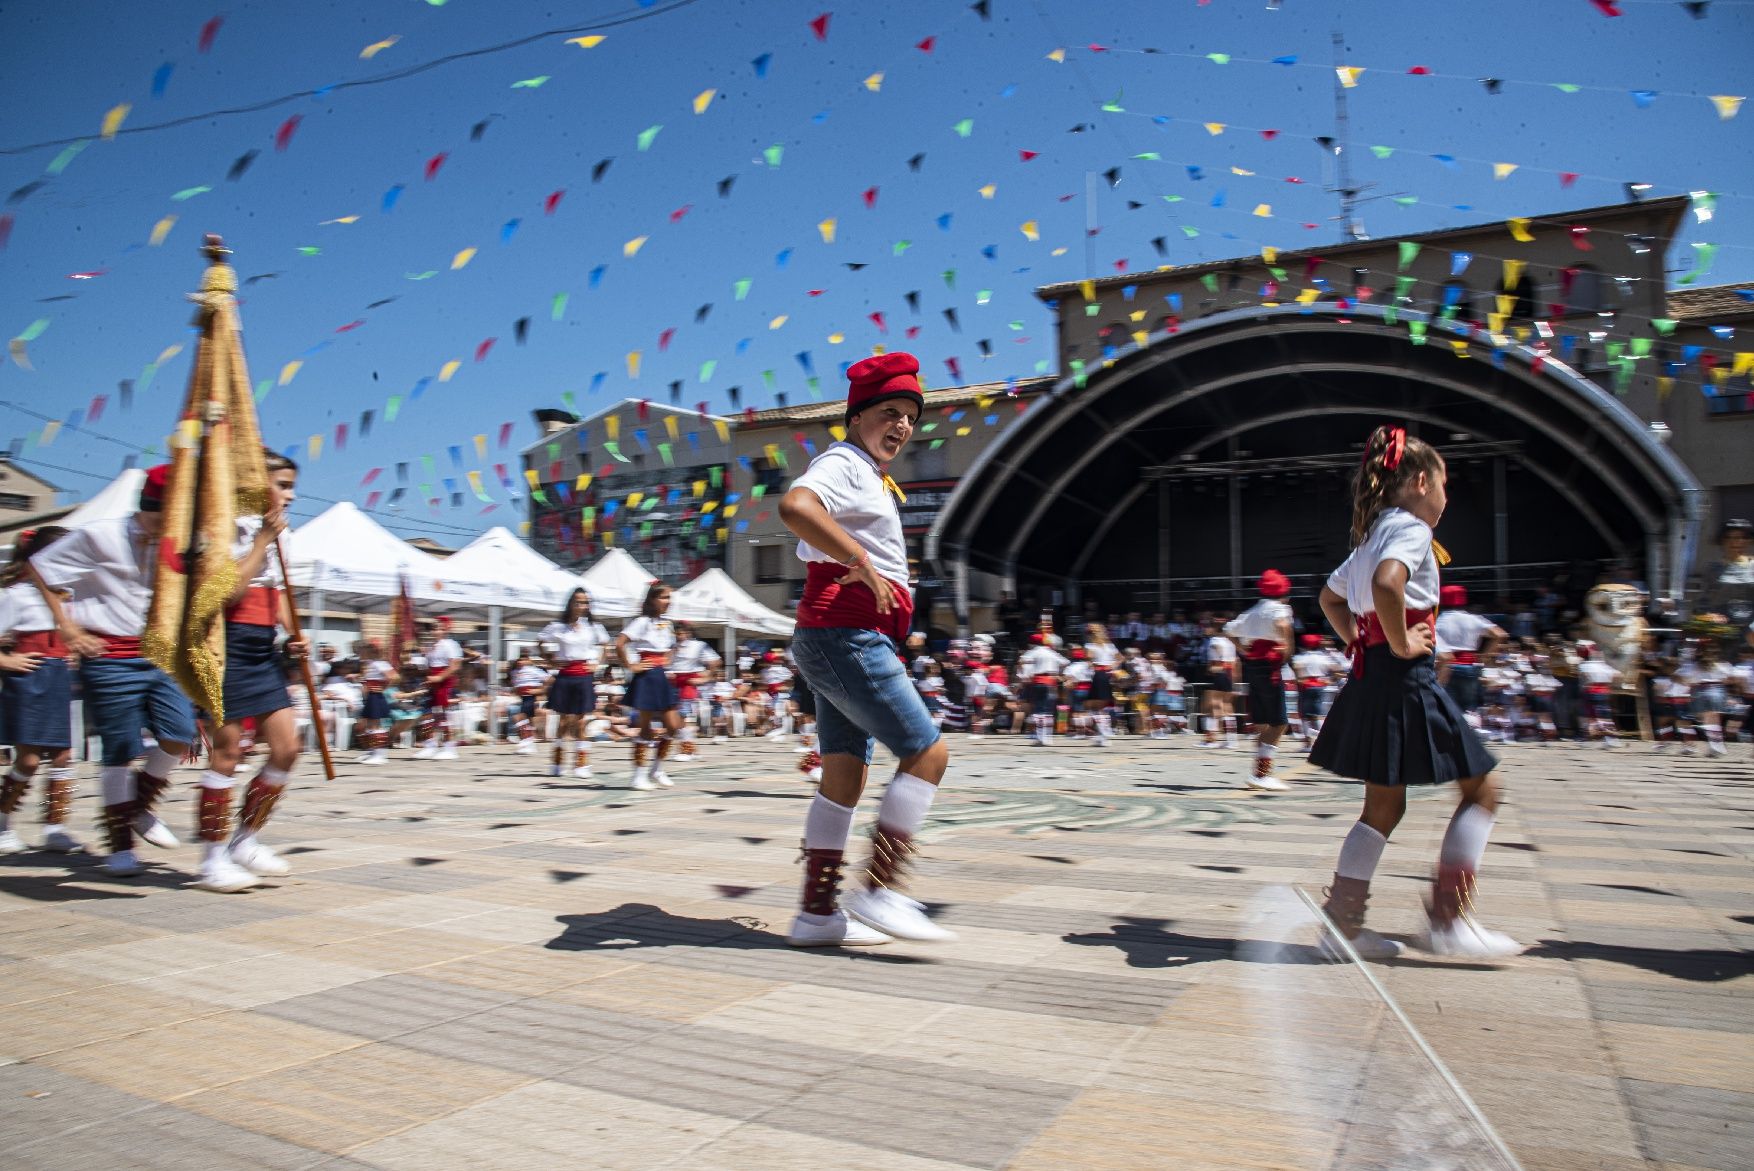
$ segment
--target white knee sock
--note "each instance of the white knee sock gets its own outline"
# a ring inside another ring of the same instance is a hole
[[[814,797],[807,813],[804,835],[804,845],[806,849],[821,849],[844,850],[849,837],[854,813],[854,808],[840,805],[826,798],[819,792]]]
[[[1343,843],[1335,869],[1338,876],[1368,882],[1372,879],[1388,840],[1379,832],[1360,820],[1352,827]]]
[[[1271,744],[1263,742],[1258,742],[1256,749],[1256,757],[1261,760],[1272,761],[1276,754],[1276,744]]]
[[[898,771],[888,785],[878,812],[878,823],[884,829],[911,835],[919,829],[937,793],[937,786],[911,774]]]
[[[220,773],[212,769],[204,770],[201,779],[201,786],[205,789],[232,789],[235,783],[233,777]]]
[[[169,777],[180,761],[179,757],[171,754],[156,746],[147,752],[142,765],[142,771],[151,776],[161,780]]]
[[[1449,825],[1442,843],[1439,860],[1440,866],[1455,867],[1470,871],[1477,870],[1484,853],[1495,818],[1482,805],[1470,804],[1458,810]]]
[[[100,776],[103,799],[105,806],[121,804],[132,800],[138,795],[132,770],[126,765],[120,766],[103,766]]]

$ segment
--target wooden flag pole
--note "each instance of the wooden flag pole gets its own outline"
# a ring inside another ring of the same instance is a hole
[[[326,779],[333,780],[337,777],[326,735],[321,708],[310,663],[310,651],[307,647],[307,653],[298,661],[310,705],[312,719]],[[293,640],[302,640],[303,636],[292,595],[291,577],[282,542],[276,537],[275,548],[281,570],[282,581],[287,593],[287,613]]]

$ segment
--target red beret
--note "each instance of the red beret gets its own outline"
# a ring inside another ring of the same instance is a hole
[[[1440,588],[1440,606],[1447,608],[1454,608],[1467,607],[1469,598],[1466,587],[1459,585],[1451,585]]]
[[[1071,653],[1074,660],[1084,660],[1087,656],[1087,652],[1083,647],[1073,648]]]
[[[845,414],[847,419],[878,402],[894,398],[910,399],[918,409],[923,410],[923,393],[917,376],[920,368],[919,361],[914,355],[904,352],[893,352],[864,359],[848,368],[849,389]]]
[[[170,464],[162,464],[148,470],[141,488],[138,503],[139,511],[159,511],[162,507],[162,503],[171,468]]]
[[[1291,591],[1291,584],[1288,578],[1281,572],[1275,569],[1268,569],[1261,576],[1259,582],[1259,592],[1263,597],[1272,598],[1281,598],[1289,595]]]
[[[1322,642],[1322,635],[1310,633],[1301,636],[1299,640],[1301,646],[1307,649],[1320,649]]]
[[[1030,635],[1029,638],[1030,643],[1034,645],[1044,645],[1045,641],[1044,636],[1038,632]]]

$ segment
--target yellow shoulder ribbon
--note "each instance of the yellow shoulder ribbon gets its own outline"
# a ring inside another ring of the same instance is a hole
[[[895,496],[900,503],[907,503],[907,497],[895,480],[885,472],[882,477],[883,487]]]
[[[1438,542],[1434,539],[1432,543],[1432,548],[1440,567],[1447,567],[1451,561],[1451,556],[1441,543]]]

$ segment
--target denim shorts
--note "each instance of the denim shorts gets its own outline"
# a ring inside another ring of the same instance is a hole
[[[820,753],[853,755],[869,765],[875,740],[901,760],[914,756],[935,744],[941,735],[900,658],[893,642],[880,632],[851,628],[799,628],[794,633],[791,650],[798,668],[815,696],[817,732]]]
[[[83,662],[80,671],[89,724],[93,725],[102,739],[102,763],[106,766],[124,766],[144,752],[140,731],[148,728],[157,741],[188,745],[194,740],[196,730],[193,706],[171,677],[144,658],[132,659],[90,659]]]

